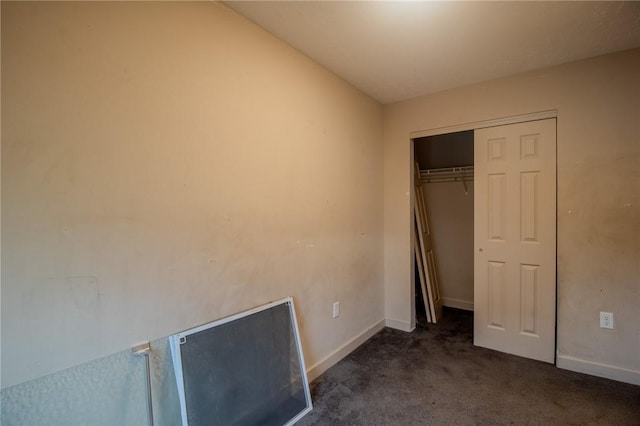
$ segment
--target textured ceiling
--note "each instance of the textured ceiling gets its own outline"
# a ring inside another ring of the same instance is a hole
[[[382,103],[389,103],[451,88],[617,51],[640,47],[640,2],[449,2],[345,1],[224,1],[225,4],[291,45]]]

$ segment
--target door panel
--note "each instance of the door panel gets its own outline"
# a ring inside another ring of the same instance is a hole
[[[430,310],[430,321],[436,324],[442,315],[443,302],[440,296],[434,253],[428,218],[427,208],[420,176],[420,171],[417,162],[415,168],[415,179],[414,183],[415,201],[415,215],[421,261],[426,281],[426,286],[428,305],[427,310]]]
[[[474,343],[479,346],[553,363],[555,358],[556,251],[556,119],[543,120],[475,130],[474,243],[475,248],[474,265]]]
[[[414,247],[415,259],[417,266],[424,306],[427,319],[427,322],[433,322],[432,319],[431,311],[427,289],[426,273],[423,265],[419,237],[419,233],[418,229],[417,216],[414,221]]]

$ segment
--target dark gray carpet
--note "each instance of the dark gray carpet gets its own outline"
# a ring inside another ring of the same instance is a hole
[[[559,369],[552,365],[472,346],[473,313],[454,309],[446,309],[443,320],[437,324],[420,324],[412,334],[386,328],[314,381],[311,386],[314,410],[301,420],[298,425],[550,425],[640,425],[640,387]]]

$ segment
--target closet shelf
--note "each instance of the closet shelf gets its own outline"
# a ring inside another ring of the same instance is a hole
[[[426,169],[420,170],[420,176],[421,182],[426,183],[462,182],[469,181],[473,181],[474,175],[474,166],[464,166],[462,167],[439,168],[433,169]]]

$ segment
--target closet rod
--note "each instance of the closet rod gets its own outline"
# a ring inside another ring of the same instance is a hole
[[[435,183],[458,182],[462,182],[464,189],[465,195],[468,195],[467,181],[473,181],[474,175],[474,166],[464,166],[462,167],[443,168],[420,170],[420,179],[422,183]]]
[[[453,182],[462,181],[472,181],[474,176],[474,166],[464,166],[462,167],[441,168],[433,169],[428,169],[420,170],[420,178],[422,182],[427,183]]]

